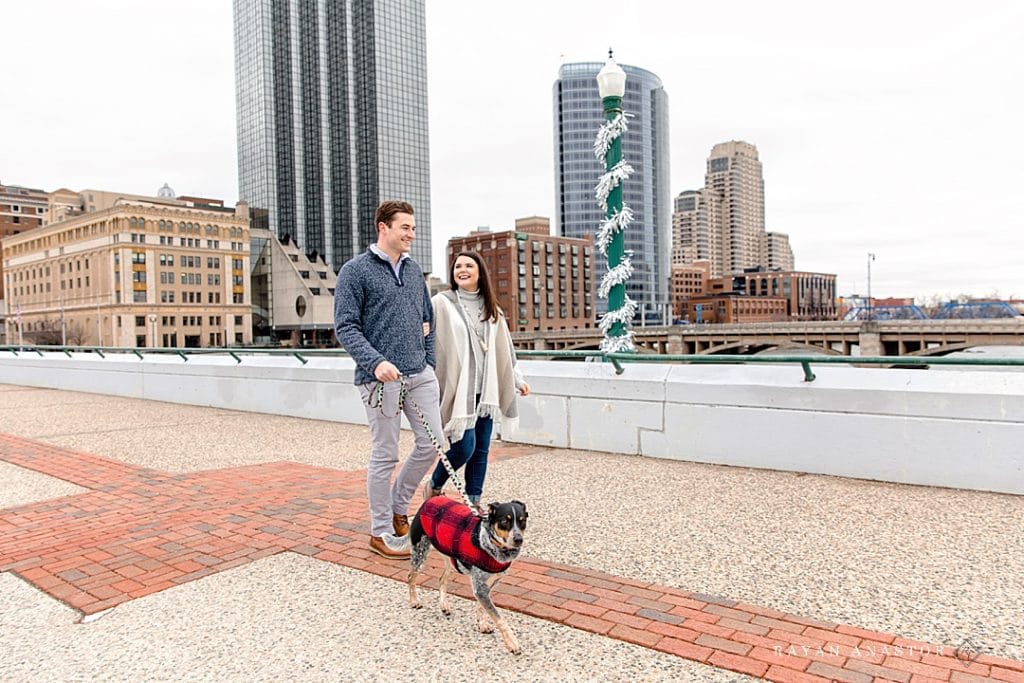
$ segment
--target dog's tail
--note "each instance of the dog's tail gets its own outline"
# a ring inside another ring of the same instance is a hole
[[[387,548],[395,552],[409,550],[411,546],[410,533],[400,537],[390,533],[382,533],[382,539]]]

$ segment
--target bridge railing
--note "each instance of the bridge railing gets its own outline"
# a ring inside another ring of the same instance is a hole
[[[888,367],[971,366],[1010,366],[1024,369],[1024,358],[995,358],[888,356],[860,357],[848,356],[800,355],[777,355],[763,356],[733,355],[604,353],[596,351],[517,350],[517,357],[551,360],[579,360],[612,363],[617,374],[622,374],[628,364],[635,363],[752,364],[800,364],[806,382],[814,381],[815,377],[811,366],[824,364],[873,365]],[[293,357],[305,365],[311,357],[342,357],[350,355],[342,349],[309,349],[241,347],[174,348],[98,347],[39,345],[0,345],[0,353],[25,354],[63,353],[69,357],[74,353],[91,353],[103,358],[115,354],[136,355],[140,360],[145,355],[174,355],[187,362],[190,356],[209,355],[228,355],[240,364],[246,355],[281,356]]]

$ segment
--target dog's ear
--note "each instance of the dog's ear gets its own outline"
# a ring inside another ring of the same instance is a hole
[[[492,522],[496,519],[498,512],[498,505],[494,503],[490,503],[488,506],[488,514],[487,516],[489,521]]]
[[[517,500],[511,501],[512,505],[519,506],[522,511],[522,515],[521,515],[523,519],[528,519],[528,514],[526,504],[522,502]]]

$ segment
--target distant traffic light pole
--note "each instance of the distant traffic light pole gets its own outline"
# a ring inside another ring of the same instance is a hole
[[[868,319],[870,322],[873,318],[873,308],[871,290],[871,264],[876,258],[875,254],[868,252],[867,269],[867,303]]]

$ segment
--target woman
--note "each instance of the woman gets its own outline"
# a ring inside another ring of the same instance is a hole
[[[516,392],[525,397],[531,390],[519,372],[509,329],[504,315],[498,305],[484,262],[475,252],[460,252],[452,263],[449,274],[451,289],[433,296],[436,337],[436,372],[440,385],[442,423],[445,435],[451,444],[446,456],[455,470],[465,465],[466,495],[474,505],[479,505],[486,473],[490,441],[495,417],[500,419],[506,431],[517,422]],[[440,461],[425,489],[425,497],[440,495],[449,475]]]

